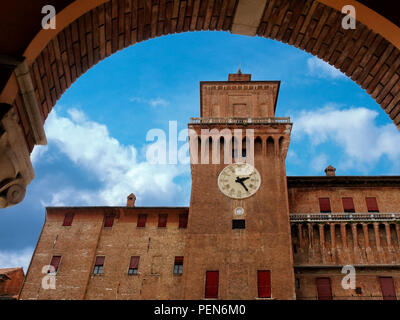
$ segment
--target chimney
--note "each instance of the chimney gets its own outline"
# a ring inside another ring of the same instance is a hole
[[[228,81],[251,81],[251,74],[243,74],[241,71],[240,66],[236,74],[229,74],[228,77]]]
[[[136,197],[132,192],[127,198],[127,207],[134,207],[135,205]]]
[[[335,168],[330,165],[325,169],[326,176],[335,176],[335,174],[336,168]]]

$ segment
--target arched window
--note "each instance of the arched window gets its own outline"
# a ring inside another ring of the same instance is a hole
[[[275,155],[274,146],[274,139],[272,137],[268,137],[267,142],[267,157],[273,157]]]

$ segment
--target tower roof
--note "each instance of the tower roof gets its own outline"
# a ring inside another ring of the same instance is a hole
[[[233,74],[229,74],[228,77],[228,81],[251,81],[251,74],[243,74],[241,71],[240,67],[239,66],[237,73]]]
[[[231,113],[233,105],[246,105],[249,109],[245,117],[270,117],[275,116],[275,112],[276,108],[280,85],[280,81],[251,81],[251,74],[243,74],[239,66],[237,73],[228,74],[228,81],[200,81],[200,116],[203,117],[224,117]],[[210,113],[210,108],[215,108],[211,105],[219,105],[222,110],[220,115]],[[254,104],[261,104],[261,109],[267,110],[265,115],[255,115],[254,112],[258,107]],[[228,100],[225,102],[215,100],[217,96],[225,96]],[[256,96],[258,99],[248,98],[251,96]],[[264,101],[259,101],[262,95]],[[229,103],[229,108],[223,104]],[[235,117],[242,117],[240,114]],[[215,99],[212,103],[210,99]]]

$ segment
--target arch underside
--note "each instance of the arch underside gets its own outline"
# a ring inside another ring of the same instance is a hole
[[[51,40],[28,68],[43,122],[51,111],[56,102],[74,81],[91,67],[115,52],[138,42],[164,35],[197,30],[218,30],[231,31],[237,11],[239,0],[214,1],[192,0],[163,0],[153,1],[122,0],[106,2],[83,15],[66,27]],[[315,0],[267,0],[255,35],[280,41],[304,50],[324,60],[339,69],[369,93],[400,129],[400,50],[378,34],[358,21],[356,30],[345,30],[341,27],[342,13]],[[19,91],[12,105],[18,110],[19,122],[24,132],[29,153],[33,150],[35,139],[27,115],[24,111],[22,95]]]

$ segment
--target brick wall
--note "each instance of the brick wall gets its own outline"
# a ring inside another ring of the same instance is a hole
[[[153,298],[168,299],[179,298],[181,276],[173,275],[174,256],[183,256],[185,229],[178,229],[179,213],[187,213],[187,208],[95,208],[48,208],[44,227],[36,248],[22,292],[21,299],[144,299],[156,294]],[[46,274],[42,273],[42,267],[49,264],[53,255],[61,255],[62,257],[56,277],[56,290],[44,290],[41,286],[42,279]],[[131,256],[140,256],[139,269],[139,275],[127,275]],[[96,256],[105,256],[103,275],[93,275],[93,268]],[[168,213],[167,228],[157,228],[158,213]],[[116,214],[112,228],[103,228],[105,214]],[[147,221],[145,228],[136,228],[138,214],[148,214]],[[72,226],[62,226],[65,213],[75,213]]]

